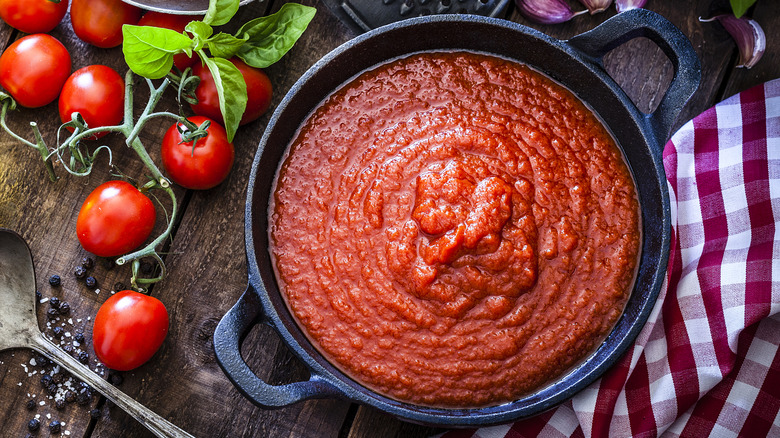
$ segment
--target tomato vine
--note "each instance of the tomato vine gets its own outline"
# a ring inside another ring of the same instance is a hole
[[[7,117],[18,105],[10,94],[0,91],[0,127],[20,143],[36,150],[40,155],[51,181],[59,179],[54,170],[54,161],[58,162],[67,173],[74,176],[86,176],[91,174],[99,154],[108,154],[108,165],[113,169],[113,154],[110,146],[104,144],[96,147],[89,147],[83,140],[94,140],[97,134],[114,132],[124,136],[127,147],[133,151],[148,173],[148,180],[138,187],[141,192],[163,191],[171,202],[170,211],[166,211],[166,227],[160,234],[141,248],[114,259],[117,265],[131,264],[131,287],[142,292],[147,286],[165,279],[166,271],[159,247],[171,236],[179,207],[171,182],[154,162],[139,136],[149,121],[162,117],[171,119],[187,128],[189,141],[208,136],[208,122],[198,126],[183,116],[183,102],[193,103],[194,90],[199,80],[188,67],[183,73],[171,69],[173,56],[178,53],[197,54],[219,79],[221,104],[232,136],[243,113],[243,107],[237,114],[235,102],[246,102],[246,86],[241,75],[225,57],[244,54],[247,58],[263,58],[263,66],[270,65],[281,57],[300,36],[313,16],[314,8],[289,3],[278,13],[252,20],[242,27],[238,37],[226,36],[221,33],[211,36],[210,24],[219,25],[227,23],[237,11],[239,0],[211,0],[208,13],[203,21],[192,21],[187,27],[187,32],[177,33],[168,29],[125,25],[123,49],[129,68],[124,78],[125,94],[122,122],[118,125],[90,127],[79,112],[73,112],[70,120],[64,122],[57,130],[56,143],[52,148],[45,141],[36,122],[30,122],[34,140],[29,140],[14,132],[7,124]],[[135,118],[134,86],[140,76],[149,88],[149,98],[140,114]],[[178,113],[155,110],[171,84],[177,87]],[[141,260],[148,257],[155,259],[160,267],[159,275],[146,277],[141,274]],[[139,61],[150,51],[156,50],[156,64],[152,70],[138,70]],[[175,41],[174,46],[159,45],[160,37],[164,41]],[[273,53],[261,54],[265,50]],[[161,80],[159,85],[152,81]]]

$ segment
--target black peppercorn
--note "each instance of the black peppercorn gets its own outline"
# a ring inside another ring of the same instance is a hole
[[[87,364],[89,361],[89,355],[87,352],[83,351],[81,351],[78,355],[78,360],[83,364]]]
[[[86,286],[91,289],[92,289],[96,288],[97,284],[97,280],[92,276],[88,276],[85,280]]]
[[[37,404],[34,399],[29,399],[26,403],[26,407],[28,410],[32,410],[36,408]]]
[[[62,302],[60,305],[58,310],[61,315],[66,315],[70,313],[70,304],[67,302]]]
[[[102,412],[98,409],[92,409],[90,412],[90,416],[93,420],[97,420],[101,418],[102,416]]]
[[[50,433],[55,434],[59,434],[61,431],[61,424],[59,421],[55,420],[49,424],[49,429]]]
[[[46,387],[47,394],[52,395],[52,396],[56,394],[58,390],[58,386],[55,384],[53,383]]]
[[[90,257],[84,257],[83,259],[82,257],[81,266],[82,266],[86,269],[91,269],[94,265],[94,260]]]
[[[62,338],[64,333],[64,329],[63,328],[59,326],[55,326],[52,330],[53,334],[56,339],[60,339]]]
[[[59,312],[56,310],[58,309],[50,308],[46,311],[47,318],[50,320],[53,320],[57,318],[59,316]]]
[[[36,290],[35,294],[36,298],[36,302],[37,300],[38,302],[42,299],[42,295],[40,291]]]
[[[70,344],[64,344],[66,345],[62,346],[63,349],[66,353],[71,354],[73,353],[73,346]]]
[[[65,407],[65,400],[63,399],[58,399],[55,401],[55,405],[56,409],[61,410]]]
[[[35,357],[36,365],[42,367],[44,367],[48,365],[49,364],[49,360],[45,357],[41,355],[39,355]]]
[[[27,426],[29,431],[33,432],[38,430],[40,426],[40,421],[36,419],[32,419],[28,422]]]
[[[92,388],[85,382],[79,382],[77,390],[79,393],[84,392],[90,392],[91,394]]]
[[[79,265],[74,270],[74,274],[76,278],[81,279],[85,277],[87,272],[85,268],[83,266]]]
[[[83,333],[81,332],[77,332],[76,334],[75,332],[74,339],[75,341],[81,344],[85,343],[85,338]]]
[[[64,382],[65,378],[65,375],[61,372],[60,372],[52,375],[52,382],[56,384],[60,384]]]
[[[51,297],[49,301],[51,308],[58,309],[60,305],[60,301],[59,298],[55,297]]]
[[[53,383],[53,379],[51,375],[47,374],[43,374],[40,379],[41,384],[44,388],[47,387]]]
[[[67,403],[72,403],[76,401],[77,397],[76,393],[73,391],[69,390],[67,391],[66,392],[64,398]]]
[[[49,279],[49,284],[53,287],[59,287],[61,284],[61,280],[60,276],[55,274],[56,275],[52,275]]]

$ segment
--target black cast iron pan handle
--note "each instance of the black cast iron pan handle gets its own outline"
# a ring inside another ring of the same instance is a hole
[[[671,61],[674,71],[674,76],[666,92],[658,106],[652,113],[646,115],[646,126],[655,137],[656,142],[661,148],[666,143],[676,120],[685,105],[698,88],[701,78],[701,69],[700,62],[688,38],[674,25],[658,14],[642,9],[636,9],[616,15],[595,28],[571,38],[567,43],[591,57],[603,70],[602,59],[609,51],[635,38],[645,37],[654,42]]]
[[[343,393],[321,377],[313,372],[308,380],[300,381],[284,385],[270,385],[255,375],[240,355],[240,346],[244,338],[253,326],[259,322],[263,322],[261,318],[265,316],[262,305],[255,291],[250,284],[239,300],[227,313],[221,320],[214,333],[214,340],[215,352],[219,363],[232,383],[248,398],[261,406],[269,408],[278,408],[312,398],[343,397]]]

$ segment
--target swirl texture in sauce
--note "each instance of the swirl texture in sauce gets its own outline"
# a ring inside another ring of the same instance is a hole
[[[365,72],[329,97],[305,122],[278,172],[271,208],[271,250],[280,287],[293,314],[317,348],[338,367],[369,388],[396,399],[422,405],[453,407],[479,407],[513,400],[554,379],[594,349],[617,321],[631,288],[639,250],[639,214],[633,180],[613,139],[595,116],[572,93],[529,67],[487,55],[459,53],[420,53]]]

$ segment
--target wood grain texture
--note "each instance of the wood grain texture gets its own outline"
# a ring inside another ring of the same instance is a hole
[[[171,330],[161,350],[144,366],[123,374],[122,390],[198,437],[257,437],[420,438],[442,431],[401,421],[375,409],[351,404],[342,400],[313,400],[274,410],[261,409],[244,398],[229,381],[216,362],[212,336],[217,323],[247,287],[247,272],[244,244],[244,213],[247,181],[257,146],[271,113],[241,129],[236,137],[236,164],[228,180],[212,190],[199,192],[176,189],[182,208],[180,222],[165,257],[170,276],[150,291],[164,302],[171,316]],[[92,319],[116,282],[129,282],[129,267],[115,267],[100,259],[90,273],[99,280],[100,293],[90,290],[72,275],[73,268],[88,254],[78,245],[74,231],[78,209],[88,193],[109,178],[109,169],[104,158],[89,178],[72,177],[57,169],[60,181],[49,183],[37,153],[0,132],[0,226],[14,229],[28,241],[34,255],[38,288],[46,298],[56,296],[72,304],[72,323],[63,320],[70,331],[84,330],[92,369],[105,372],[96,362],[90,344]],[[646,7],[667,18],[688,36],[702,63],[702,84],[677,121],[678,126],[725,97],[780,75],[780,51],[771,33],[780,23],[780,2],[760,0],[750,13],[766,30],[769,42],[765,56],[753,70],[735,69],[737,53],[732,39],[717,23],[701,23],[698,16],[707,16],[727,6],[727,0],[697,0],[685,3],[648,0]],[[40,370],[29,365],[34,353],[20,350],[0,352],[0,423],[3,436],[25,436],[27,422],[37,414],[48,424],[47,415],[64,422],[72,437],[148,437],[152,435],[122,411],[96,396],[87,406],[69,405],[58,411],[40,383]],[[622,45],[604,57],[604,67],[642,111],[651,112],[665,92],[672,75],[671,63],[651,41],[641,38]],[[275,88],[272,110],[304,72],[328,52],[355,35],[318,0],[302,1],[318,9],[315,19],[291,52],[266,70]],[[270,328],[257,325],[243,341],[242,355],[255,373],[272,384],[283,384],[307,378],[307,371]],[[91,64],[107,64],[123,74],[126,70],[120,49],[96,49],[75,38],[67,18],[52,33],[72,51],[74,69]],[[579,16],[565,24],[544,26],[527,21],[511,6],[505,17],[564,40],[592,28],[615,14],[614,7],[603,14]],[[14,130],[30,138],[29,121],[37,120],[48,142],[60,124],[55,103],[36,110],[20,109],[8,121]],[[143,176],[143,167],[118,137],[109,136],[103,142],[113,146],[115,166],[128,176]],[[242,7],[234,24],[278,10],[285,0],[264,1]],[[170,122],[159,120],[149,124],[140,137],[156,160],[158,145]],[[4,47],[20,35],[0,22],[0,44]],[[51,274],[60,274],[63,286],[53,289],[46,282]],[[43,303],[37,310],[41,328],[49,332]],[[24,403],[34,396],[45,403],[28,412]],[[103,416],[97,422],[88,415],[91,408],[98,408]],[[139,83],[137,100],[142,103],[148,94]],[[158,216],[158,231],[162,228],[163,216]],[[173,98],[163,104],[172,109]],[[49,436],[44,429],[37,436]]]

